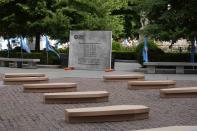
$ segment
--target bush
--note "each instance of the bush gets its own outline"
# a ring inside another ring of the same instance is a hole
[[[69,54],[69,48],[64,48],[66,49],[58,49],[59,54],[60,53]]]
[[[112,50],[115,51],[123,51],[121,52],[125,51],[126,52],[133,51],[136,49],[133,47],[125,46],[118,42],[117,41],[113,41],[112,44]]]
[[[116,41],[112,41],[112,50],[117,50],[115,51],[121,50],[121,44],[120,43]]]
[[[21,58],[21,57],[25,58],[40,59],[39,65],[40,64],[47,64],[47,53],[44,51],[39,52],[23,53],[21,56],[21,52],[10,51],[10,58]],[[48,64],[57,65],[55,64],[60,64],[60,60],[59,60],[58,56],[56,56],[53,52],[49,52],[48,55]],[[8,57],[8,51],[0,51],[0,57]]]
[[[127,51],[128,52],[124,51],[113,51],[112,54],[114,59],[128,60],[135,60],[136,58],[135,52]]]
[[[150,42],[149,40],[147,44],[148,48],[148,55],[149,61],[157,61],[158,59],[159,58],[165,53],[159,48],[157,46],[154,42],[150,40]],[[136,54],[136,58],[138,62],[142,65],[143,63],[143,58],[142,53],[144,45],[144,43],[140,43],[137,47],[135,52]]]
[[[190,62],[190,53],[165,53],[161,55],[160,56],[160,57],[155,60],[157,61],[160,62],[158,61],[169,62]],[[197,59],[197,54],[195,54],[195,62]]]

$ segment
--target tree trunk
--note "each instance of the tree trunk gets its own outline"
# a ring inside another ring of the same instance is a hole
[[[40,33],[36,33],[36,40],[35,47],[35,51],[40,51]]]

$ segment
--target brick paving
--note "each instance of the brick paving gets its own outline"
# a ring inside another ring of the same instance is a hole
[[[103,82],[102,79],[78,78],[60,78],[50,80],[50,82],[75,82],[80,86],[78,86],[80,91],[95,90],[106,90],[110,93],[110,97],[109,102],[100,103],[82,104],[43,104],[43,98],[41,93],[23,93],[22,86],[18,85],[0,86],[0,131],[127,131],[137,129],[151,128],[158,127],[166,126],[183,125],[197,125],[197,98],[185,98],[179,99],[175,98],[171,99],[163,99],[159,98],[159,94],[158,90],[142,90],[132,91],[127,89],[127,81],[119,82]],[[114,122],[94,123],[84,123],[70,124],[65,122],[64,114],[64,110],[67,108],[88,107],[97,106],[118,105],[116,104],[141,104],[150,107],[150,118],[145,120],[133,121]],[[197,81],[177,81],[177,86],[183,87],[184,86],[193,86],[197,85]]]

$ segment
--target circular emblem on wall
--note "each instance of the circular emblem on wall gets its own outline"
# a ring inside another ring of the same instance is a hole
[[[74,39],[78,39],[78,35],[74,35]]]

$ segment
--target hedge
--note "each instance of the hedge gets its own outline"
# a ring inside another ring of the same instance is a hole
[[[27,53],[23,53],[23,58],[29,58],[36,59],[40,59],[39,65],[40,64],[47,64],[47,53],[43,51],[41,52],[35,52]],[[59,60],[58,56],[56,56],[53,52],[49,52],[48,55],[48,64],[57,65],[55,64],[60,64],[60,60]],[[21,58],[22,56],[21,57],[21,52],[10,51],[9,56],[11,58]],[[0,51],[0,57],[8,57],[8,52],[6,51]]]
[[[136,59],[136,55],[135,52],[130,52],[126,51],[128,52],[123,51],[125,52],[121,51],[112,51],[112,55],[114,59],[128,60],[135,60]]]
[[[154,52],[150,53],[150,52],[148,53],[149,57],[149,61],[156,62],[189,62],[190,60],[190,53],[162,53]],[[131,60],[136,60],[137,53],[135,52],[130,52],[116,51],[112,51],[112,56],[114,59]],[[47,64],[47,58],[46,60],[47,55],[46,52],[43,51],[41,52],[23,53],[23,58],[29,58],[40,59],[40,63],[38,64]],[[60,64],[60,60],[53,52],[49,52],[48,58],[49,56],[48,63],[49,64]],[[21,52],[10,52],[10,57],[13,58],[21,58]],[[8,52],[6,51],[0,51],[0,57],[6,57],[8,56]],[[195,60],[197,63],[197,52],[195,55]],[[68,53],[64,53],[62,54],[66,54]],[[142,60],[142,55],[141,58]]]
[[[190,53],[165,53],[161,55],[157,55],[154,60],[150,60],[153,61],[154,61],[163,62],[161,61],[166,62],[189,62],[190,60]],[[195,61],[197,61],[197,54],[195,54]]]
[[[156,45],[157,44],[153,42],[155,41],[150,40],[147,42],[148,50],[148,57],[149,61],[157,61],[160,56],[161,55],[165,54],[164,51],[163,51]],[[142,43],[139,44],[136,49],[136,59],[142,66],[143,62],[143,58],[142,53],[144,45],[143,41]]]

